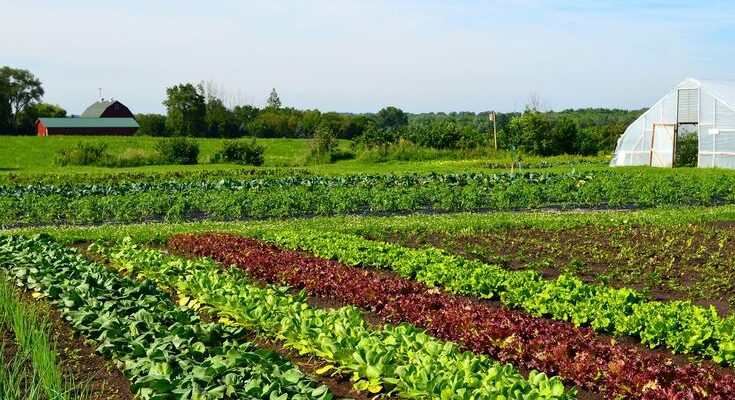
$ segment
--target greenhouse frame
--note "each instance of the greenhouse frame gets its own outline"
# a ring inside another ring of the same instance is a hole
[[[697,167],[710,167],[735,168],[735,80],[702,80],[687,78],[632,123],[618,140],[610,166],[623,166],[646,165],[658,167],[671,167],[675,165],[677,139],[682,132],[696,132],[698,139],[698,150]]]

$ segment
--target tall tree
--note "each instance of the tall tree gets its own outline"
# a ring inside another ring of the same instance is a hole
[[[281,101],[277,93],[275,88],[273,88],[267,100],[266,107],[267,108],[278,109],[282,107]]]
[[[9,83],[7,80],[0,78],[0,134],[9,134],[13,133],[12,130],[11,121],[10,123],[11,109],[9,99]]]
[[[35,134],[36,122],[39,118],[49,117],[50,118],[61,118],[66,117],[67,113],[66,110],[57,105],[50,104],[41,102],[33,104],[25,108],[17,118],[18,125],[15,133],[20,134]]]
[[[4,96],[10,109],[9,123],[13,129],[17,130],[21,123],[20,116],[27,107],[39,101],[42,97],[44,93],[40,80],[28,70],[22,69],[17,69],[5,66],[0,69],[0,89],[5,92]]]
[[[550,153],[554,155],[559,154],[575,154],[578,149],[577,139],[578,137],[578,127],[575,121],[568,116],[564,116],[554,123],[551,133],[553,144]]]
[[[382,129],[387,130],[393,130],[401,128],[408,124],[408,117],[401,109],[391,106],[382,109],[377,113],[376,120],[377,125]]]
[[[173,136],[200,136],[204,134],[206,127],[205,123],[206,109],[206,105],[204,96],[199,89],[190,83],[176,85],[166,89],[167,98],[162,104],[167,108],[166,129]]]
[[[213,97],[208,97],[206,103],[206,109],[205,122],[207,126],[207,137],[233,137],[237,136],[238,132],[234,114],[231,110],[226,107],[221,99]]]
[[[238,132],[239,135],[250,135],[253,133],[247,132],[247,125],[257,117],[260,110],[254,106],[248,105],[239,105],[234,107],[233,112],[234,117]]]
[[[136,135],[147,136],[168,136],[166,129],[166,116],[158,114],[137,114],[136,119],[139,125],[139,129],[136,133]]]

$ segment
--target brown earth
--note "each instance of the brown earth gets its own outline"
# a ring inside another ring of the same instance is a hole
[[[547,278],[554,278],[563,273],[573,275],[588,283],[603,284],[618,288],[625,287],[634,289],[654,300],[688,300],[705,307],[713,306],[721,316],[731,315],[735,301],[735,221],[721,222],[672,227],[632,226],[605,228],[591,226],[563,229],[511,228],[456,234],[433,232],[406,235],[394,234],[387,237],[370,237],[377,240],[384,240],[412,247],[430,246],[444,249],[460,256],[502,266],[509,270],[533,269]]]

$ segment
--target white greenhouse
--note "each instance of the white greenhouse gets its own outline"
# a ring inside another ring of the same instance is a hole
[[[677,139],[684,132],[696,132],[698,139],[698,167],[712,167],[735,168],[735,81],[721,80],[700,80],[689,78],[682,82],[630,125],[619,139],[610,166],[621,166],[646,165],[661,167],[670,167],[674,165]]]

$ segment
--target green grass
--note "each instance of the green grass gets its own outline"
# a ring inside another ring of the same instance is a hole
[[[208,164],[210,157],[222,147],[223,139],[197,139],[200,145],[199,165],[163,165],[126,168],[82,167],[78,166],[60,167],[54,165],[53,161],[57,152],[74,147],[78,141],[104,142],[108,144],[108,151],[113,154],[138,151],[153,152],[159,138],[139,136],[129,137],[103,136],[53,136],[47,137],[25,136],[1,136],[0,141],[0,174],[68,174],[81,173],[106,174],[126,172],[180,172],[210,170],[226,170],[244,168],[234,164]],[[502,167],[494,170],[509,171],[510,156],[502,152],[493,157],[475,157],[468,159],[444,159],[421,161],[397,161],[375,162],[363,161],[355,159],[343,160],[330,164],[302,166],[309,150],[310,143],[309,139],[258,139],[258,143],[266,147],[264,168],[289,168],[302,169],[326,175],[365,173],[411,173],[488,171],[491,163]],[[523,162],[534,163],[545,161],[554,162],[573,162],[577,160],[603,160],[605,158],[561,156],[548,158],[534,157],[525,157]],[[568,172],[572,169],[583,170],[607,168],[603,165],[582,164],[578,166],[566,165],[544,169],[544,171]],[[342,149],[350,149],[351,141],[341,140],[338,145]]]
[[[57,152],[74,147],[78,141],[107,143],[109,153],[118,154],[133,150],[154,151],[159,138],[150,137],[88,136],[53,136],[47,137],[25,136],[2,136],[0,140],[0,172],[25,173],[104,173],[128,171],[140,172],[201,170],[206,169],[229,169],[242,167],[231,164],[209,164],[210,157],[221,148],[225,139],[197,139],[200,146],[199,165],[190,166],[170,165],[126,168],[84,167],[56,167],[53,161]],[[257,141],[266,147],[265,157],[267,166],[272,167],[290,166],[304,159],[309,149],[309,141],[302,139],[263,139]],[[348,142],[342,141],[341,146],[348,147]]]

